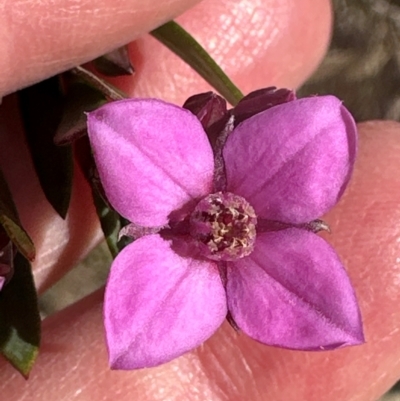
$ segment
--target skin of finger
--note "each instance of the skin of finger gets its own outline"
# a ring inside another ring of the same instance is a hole
[[[94,1],[88,0],[16,0],[10,1],[0,0],[0,72],[0,94],[4,95],[77,65],[92,59],[132,40],[178,15],[201,0],[98,0]]]
[[[32,401],[50,399],[87,400],[91,399],[146,400],[228,400],[321,401],[375,401],[400,375],[400,311],[398,307],[400,299],[399,261],[400,253],[400,209],[399,178],[400,125],[396,123],[380,122],[360,125],[361,143],[354,176],[345,195],[338,205],[325,219],[331,224],[333,232],[329,239],[343,259],[355,288],[363,315],[367,343],[361,346],[326,352],[297,352],[264,346],[231,329],[228,324],[224,324],[214,336],[198,349],[160,367],[133,372],[109,371],[102,330],[102,293],[97,293],[45,321],[42,351],[29,382],[25,382],[10,366],[1,366],[0,390],[5,400],[18,400],[28,396]]]
[[[331,17],[330,2],[325,0],[304,0],[300,3],[280,0],[218,0],[205,0],[178,18],[178,22],[200,42],[234,82],[244,93],[265,86],[296,88],[315,70],[325,53],[327,48],[331,25]],[[194,72],[191,68],[152,37],[147,35],[130,44],[130,55],[136,71],[134,79],[122,78],[111,80],[132,96],[150,96],[181,104],[192,94],[212,90],[210,86]]]
[[[180,21],[202,42],[218,44],[217,48],[209,51],[220,61],[223,68],[227,70],[244,91],[275,83],[277,70],[280,74],[279,85],[290,87],[306,77],[319,62],[328,43],[330,22],[330,6],[327,0],[306,0],[294,3],[290,0],[264,0],[244,1],[245,8],[239,8],[237,0],[221,0],[217,3],[207,0],[188,13],[180,17]],[[68,218],[65,222],[56,215],[41,192],[24,140],[15,100],[11,98],[4,101],[0,109],[0,163],[9,182],[24,226],[32,237],[37,249],[37,258],[33,265],[36,284],[40,292],[49,287],[74,265],[100,238],[99,228],[90,197],[90,191],[77,168],[73,196]],[[119,80],[118,84],[134,96],[160,97],[164,99],[181,103],[192,94],[208,88],[204,82],[173,54],[148,36],[130,47],[142,50],[132,53],[137,73],[133,78]],[[288,65],[286,53],[295,54],[289,64],[301,66],[294,72]],[[251,58],[254,62],[243,69],[239,61],[244,58]],[[303,51],[296,53],[292,37],[297,37],[297,48]],[[264,34],[269,45],[259,46]],[[256,29],[248,29],[252,22],[257,21]],[[310,30],[309,19],[317,21]],[[213,27],[206,23],[207,19],[215,21]],[[275,68],[265,69],[264,65],[270,64]],[[229,39],[234,31],[237,39]],[[282,30],[274,34],[277,26]],[[244,50],[240,39],[246,43]],[[321,39],[313,42],[314,36]],[[304,19],[306,28],[301,27]],[[222,24],[225,28],[215,29]]]

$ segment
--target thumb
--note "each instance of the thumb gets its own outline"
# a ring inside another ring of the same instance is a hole
[[[94,58],[128,42],[153,29],[178,15],[200,1],[198,0],[161,0],[157,1],[147,0],[98,0],[94,1],[76,0],[45,0],[41,1],[29,0],[15,0],[11,2],[0,1],[0,91],[0,95],[4,95]]]

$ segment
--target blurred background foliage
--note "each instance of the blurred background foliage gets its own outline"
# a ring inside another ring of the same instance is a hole
[[[374,119],[400,119],[400,0],[333,0],[334,8],[334,27],[330,49],[323,62],[315,73],[299,91],[300,96],[312,94],[333,94],[342,99],[358,121],[362,121]]]

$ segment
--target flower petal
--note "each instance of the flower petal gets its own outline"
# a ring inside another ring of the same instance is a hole
[[[335,204],[342,193],[349,179],[353,167],[356,150],[356,129],[354,120],[338,99],[332,96],[304,98],[273,107],[246,120],[236,128],[228,138],[223,153],[227,177],[228,190],[247,199],[256,210],[257,215],[265,219],[274,220],[290,223],[304,223],[321,216]]]
[[[213,165],[213,155],[205,133],[200,123],[192,113],[177,106],[153,99],[130,99],[122,101],[110,103],[88,114],[88,126],[89,136],[99,174],[107,196],[113,207],[124,217],[137,224],[144,226],[161,226],[166,224],[170,213],[181,208],[193,199],[206,195],[212,187]]]
[[[181,257],[172,250],[169,242],[164,240],[158,235],[150,235],[139,239],[122,250],[113,263],[106,290],[104,311],[107,340],[111,367],[115,369],[134,369],[159,365],[175,358],[196,347],[210,337],[223,321],[227,312],[225,292],[215,264]]]
[[[292,228],[282,231],[264,233],[258,236],[254,252],[248,257],[229,264],[227,274],[227,288],[228,308],[240,329],[251,337],[263,343],[292,349],[311,350],[323,350],[358,344],[364,342],[360,313],[352,286],[346,273],[333,248],[317,235],[301,229]]]

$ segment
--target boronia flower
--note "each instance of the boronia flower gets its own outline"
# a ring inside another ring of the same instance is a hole
[[[240,331],[263,344],[299,350],[324,350],[363,343],[364,339],[358,305],[348,277],[334,249],[310,229],[312,222],[335,205],[346,187],[353,167],[356,149],[356,128],[352,117],[336,97],[324,96],[295,100],[287,98],[286,102],[257,113],[241,113],[241,123],[234,124],[235,111],[225,123],[226,142],[221,147],[222,160],[218,160],[218,148],[214,154],[202,125],[191,111],[154,99],[129,99],[108,104],[88,114],[88,131],[100,178],[109,202],[120,214],[133,223],[123,231],[139,238],[122,250],[113,262],[105,293],[104,318],[111,368],[132,369],[155,366],[167,362],[200,345],[214,333],[227,316]]]

